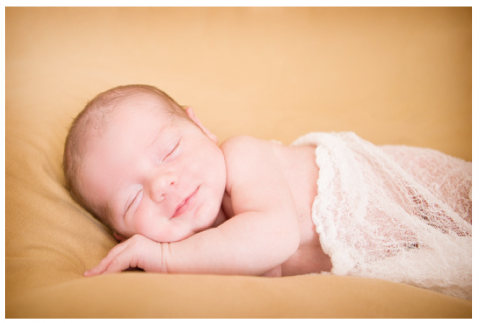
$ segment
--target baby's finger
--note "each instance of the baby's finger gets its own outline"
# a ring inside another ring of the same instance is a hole
[[[102,274],[119,253],[123,252],[127,247],[127,243],[121,243],[116,246],[109,251],[107,255],[98,265],[91,269],[84,272],[84,276],[87,277],[98,275]]]
[[[121,272],[131,267],[136,267],[137,265],[137,256],[136,254],[131,252],[131,249],[126,249],[120,253],[113,259],[112,260],[107,267],[103,272],[103,274],[116,273]]]
[[[108,266],[112,259],[108,258],[104,258],[98,265],[91,269],[84,272],[84,276],[87,277],[98,275],[102,274]]]

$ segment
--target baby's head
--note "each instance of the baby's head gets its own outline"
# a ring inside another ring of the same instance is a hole
[[[178,241],[210,227],[216,219],[225,190],[226,172],[224,159],[215,136],[198,121],[191,108],[184,109],[165,93],[154,87],[145,85],[129,85],[117,87],[97,95],[74,120],[66,140],[63,165],[67,183],[73,197],[83,206],[111,228],[119,241],[138,233],[158,242]]]

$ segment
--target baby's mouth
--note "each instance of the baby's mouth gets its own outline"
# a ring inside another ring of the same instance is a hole
[[[198,190],[198,186],[192,194],[191,194],[180,203],[177,207],[172,217],[170,218],[175,218],[180,216],[186,212],[189,208],[193,199],[192,199],[196,194]]]

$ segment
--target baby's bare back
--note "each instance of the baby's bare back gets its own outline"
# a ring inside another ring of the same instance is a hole
[[[315,162],[315,147],[311,146],[285,146],[273,143],[274,147],[274,151],[280,162],[287,181],[289,185],[296,206],[300,232],[300,242],[298,250],[285,262],[282,265],[282,276],[286,276],[326,271],[330,271],[332,266],[330,259],[322,250],[317,232],[311,216],[313,202],[317,193],[317,181],[319,173],[319,169]]]

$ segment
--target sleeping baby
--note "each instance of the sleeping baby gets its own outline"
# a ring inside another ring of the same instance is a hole
[[[184,108],[159,89],[144,84],[117,87],[97,95],[74,120],[65,144],[64,171],[72,197],[109,227],[119,242],[96,267],[85,272],[85,276],[119,272],[131,268],[140,268],[148,272],[173,273],[283,276],[316,273],[370,277],[405,283],[459,297],[472,299],[472,164],[431,149],[400,146],[376,146],[352,133],[309,133],[288,146],[246,136],[233,137],[218,145],[216,136],[203,126],[190,107]]]

